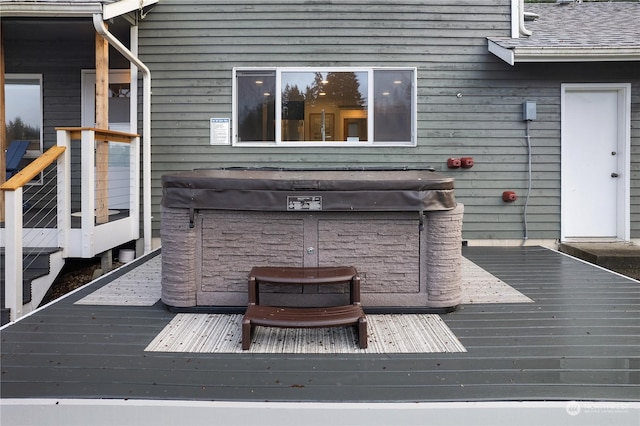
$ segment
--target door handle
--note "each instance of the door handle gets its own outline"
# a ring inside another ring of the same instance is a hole
[[[614,172],[612,174],[611,172],[611,177],[614,178],[620,177],[619,176],[619,174]]]

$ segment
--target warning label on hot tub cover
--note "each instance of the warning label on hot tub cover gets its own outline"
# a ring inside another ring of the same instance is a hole
[[[322,210],[322,196],[287,196],[287,210],[296,211]]]

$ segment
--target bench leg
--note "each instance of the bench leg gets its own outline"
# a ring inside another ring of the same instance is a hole
[[[360,317],[358,323],[359,346],[362,349],[366,349],[368,345],[367,326],[367,322],[366,317]]]
[[[252,335],[252,327],[250,319],[246,318],[243,318],[242,327],[242,350],[249,350],[250,348]]]

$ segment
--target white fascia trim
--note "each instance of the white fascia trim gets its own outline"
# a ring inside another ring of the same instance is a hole
[[[583,48],[576,47],[572,48],[514,48],[515,62],[594,62],[617,61],[640,61],[640,47],[622,48]]]
[[[39,1],[20,1],[0,4],[0,16],[7,17],[88,17],[101,12],[105,20],[111,19],[128,13],[137,10],[156,4],[160,0],[121,0],[114,3],[104,4],[100,2],[65,2],[46,0]]]
[[[139,10],[145,7],[158,3],[159,0],[121,0],[115,3],[105,4],[103,7],[103,19],[106,20],[123,15],[136,10]]]
[[[501,46],[492,40],[488,40],[488,50],[493,54],[510,65],[517,63],[528,62],[595,62],[620,61],[640,61],[640,47],[618,48],[599,48],[583,47],[561,48],[528,48],[524,47],[506,48]]]
[[[515,57],[514,50],[505,48],[490,40],[488,40],[488,50],[496,56],[504,61],[510,65],[514,65],[515,61]]]
[[[0,16],[5,17],[86,17],[102,11],[102,4],[93,2],[71,3],[67,2],[62,4],[49,1],[20,1],[0,4]]]

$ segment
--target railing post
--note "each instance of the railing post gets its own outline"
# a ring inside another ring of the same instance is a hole
[[[135,219],[132,222],[132,232],[133,238],[137,240],[140,236],[140,184],[140,137],[136,137],[132,139],[130,149],[129,167],[130,173],[129,179],[130,195],[129,202],[130,216]]]
[[[6,213],[5,230],[6,239],[5,250],[5,306],[11,310],[11,320],[14,321],[22,316],[23,308],[23,216],[22,208],[23,204],[23,189],[21,187],[14,190],[8,191],[4,191]]]
[[[95,132],[92,130],[81,130],[81,205],[82,249],[83,257],[88,258],[93,257],[93,246],[94,242],[93,237],[95,225],[95,141]]]
[[[58,157],[57,164],[57,216],[58,238],[58,244],[62,251],[63,258],[67,258],[69,250],[71,222],[70,218],[71,212],[71,136],[69,131],[61,130],[57,130],[57,146],[63,146],[66,148],[64,153]]]

